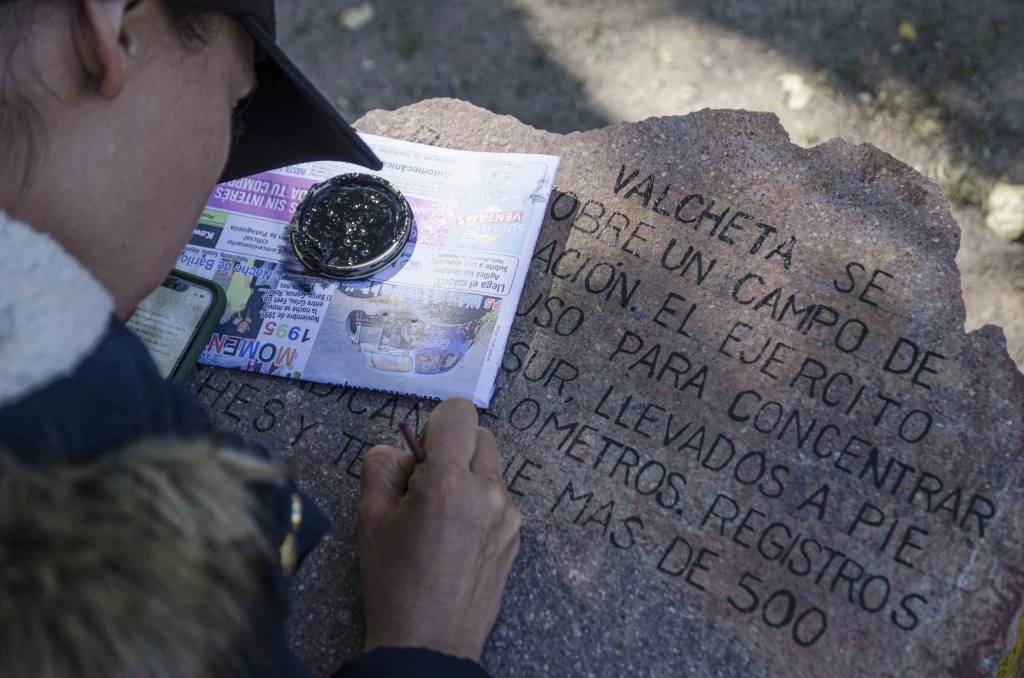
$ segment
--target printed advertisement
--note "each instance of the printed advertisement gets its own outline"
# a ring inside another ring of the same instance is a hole
[[[217,185],[176,267],[219,283],[227,294],[227,308],[202,357],[203,363],[293,378],[440,398],[459,395],[487,407],[560,160],[551,156],[457,151],[362,135],[385,164],[381,173],[338,162],[307,163]],[[353,172],[376,174],[395,184],[408,200],[415,220],[410,243],[392,264],[364,281],[335,281],[310,275],[292,255],[286,232],[295,210],[312,186],[330,177]]]

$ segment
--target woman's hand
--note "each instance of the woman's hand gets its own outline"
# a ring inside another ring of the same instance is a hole
[[[366,621],[366,650],[382,646],[428,648],[477,661],[496,618],[509,572],[519,549],[521,516],[503,484],[500,452],[493,434],[478,425],[477,409],[466,399],[452,398],[434,408],[421,439],[426,459],[418,465],[410,452],[387,446],[375,446],[363,457],[362,496],[357,526]]]

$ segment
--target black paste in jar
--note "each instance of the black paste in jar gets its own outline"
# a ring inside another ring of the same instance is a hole
[[[408,242],[412,228],[411,210],[403,195],[390,183],[378,177],[364,174],[348,174],[335,177],[314,187],[296,210],[292,240],[296,255],[305,266],[322,275],[343,279],[365,277],[393,262]]]

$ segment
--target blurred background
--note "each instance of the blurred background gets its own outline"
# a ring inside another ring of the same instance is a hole
[[[870,142],[938,182],[962,231],[959,264],[969,330],[991,322],[1005,327],[1011,357],[1024,369],[1024,0],[505,0],[376,0],[291,0],[279,4],[279,36],[284,47],[351,122],[374,108],[393,109],[432,97],[456,97],[548,131],[566,133],[654,116],[679,115],[705,108],[738,108],[776,113],[795,144],[810,147],[837,136],[854,143]]]

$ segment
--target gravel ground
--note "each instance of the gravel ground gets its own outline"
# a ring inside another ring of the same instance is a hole
[[[835,137],[874,144],[939,182],[964,233],[957,261],[962,271],[968,330],[991,322],[1005,328],[1011,355],[1024,367],[1024,244],[1003,242],[984,226],[986,197],[998,178],[1024,185],[1024,49],[1019,37],[1024,30],[1024,4],[1016,0],[920,0],[806,3],[799,0],[601,0],[444,0],[432,3],[391,0],[370,4],[360,0],[293,0],[280,6],[280,34],[285,48],[351,121],[374,108],[392,109],[431,97],[454,96],[550,131],[565,133],[654,116],[683,114],[707,107],[773,111],[798,145],[811,146]]]

